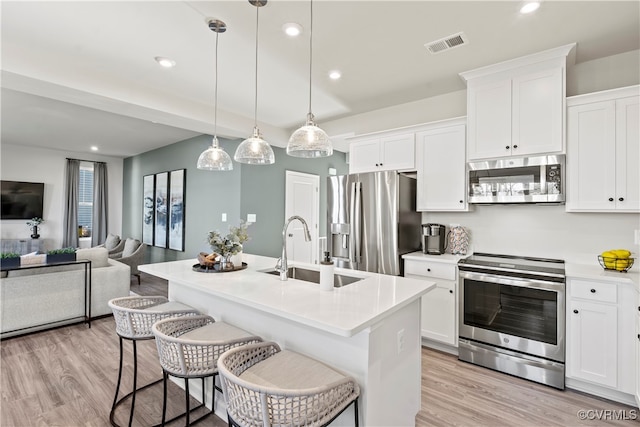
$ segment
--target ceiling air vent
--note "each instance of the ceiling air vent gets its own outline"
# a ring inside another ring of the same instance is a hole
[[[466,35],[462,32],[431,42],[425,44],[424,46],[433,54],[439,53],[457,47],[464,45],[468,43]]]

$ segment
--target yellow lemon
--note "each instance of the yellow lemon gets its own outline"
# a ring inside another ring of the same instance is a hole
[[[615,254],[616,257],[621,259],[625,259],[630,257],[631,253],[630,251],[623,249],[619,249],[615,250],[611,250],[610,252],[614,254]]]

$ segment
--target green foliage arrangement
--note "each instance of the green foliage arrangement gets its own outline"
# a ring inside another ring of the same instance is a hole
[[[19,258],[21,255],[19,253],[13,252],[2,252],[4,253],[0,253],[0,259],[4,259]]]
[[[49,255],[60,254],[66,254],[75,253],[76,251],[76,249],[72,247],[66,247],[68,248],[55,249],[47,251],[48,256]]]
[[[44,222],[45,221],[41,218],[39,217],[35,217],[25,223],[31,228],[38,226]]]
[[[242,249],[242,244],[250,239],[247,232],[248,226],[251,225],[242,219],[238,227],[232,226],[229,227],[229,233],[223,236],[219,231],[210,231],[208,234],[208,242],[214,252],[218,253],[224,257],[238,254]]]

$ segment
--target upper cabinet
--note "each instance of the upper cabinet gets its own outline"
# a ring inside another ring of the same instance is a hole
[[[465,134],[465,118],[460,118],[434,123],[424,130],[416,133],[417,198],[417,211],[468,211],[466,192]]]
[[[567,57],[576,44],[571,44],[536,54],[466,72],[460,74],[467,82],[467,160],[472,160],[564,152],[564,127],[565,81]]]
[[[349,169],[349,173],[359,173],[390,170],[409,171],[415,170],[415,144],[414,131],[407,131],[373,134],[355,137],[350,141]]]
[[[637,162],[640,157],[640,86],[635,86],[568,98],[567,103],[567,162],[568,186],[566,207],[568,211],[599,212],[640,212],[640,169]]]

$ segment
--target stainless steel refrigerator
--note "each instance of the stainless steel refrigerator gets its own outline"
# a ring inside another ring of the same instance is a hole
[[[416,211],[416,177],[392,171],[386,171],[328,177],[327,198],[327,245],[336,266],[391,275],[399,275],[403,273],[401,255],[420,249],[421,228],[421,214]]]

